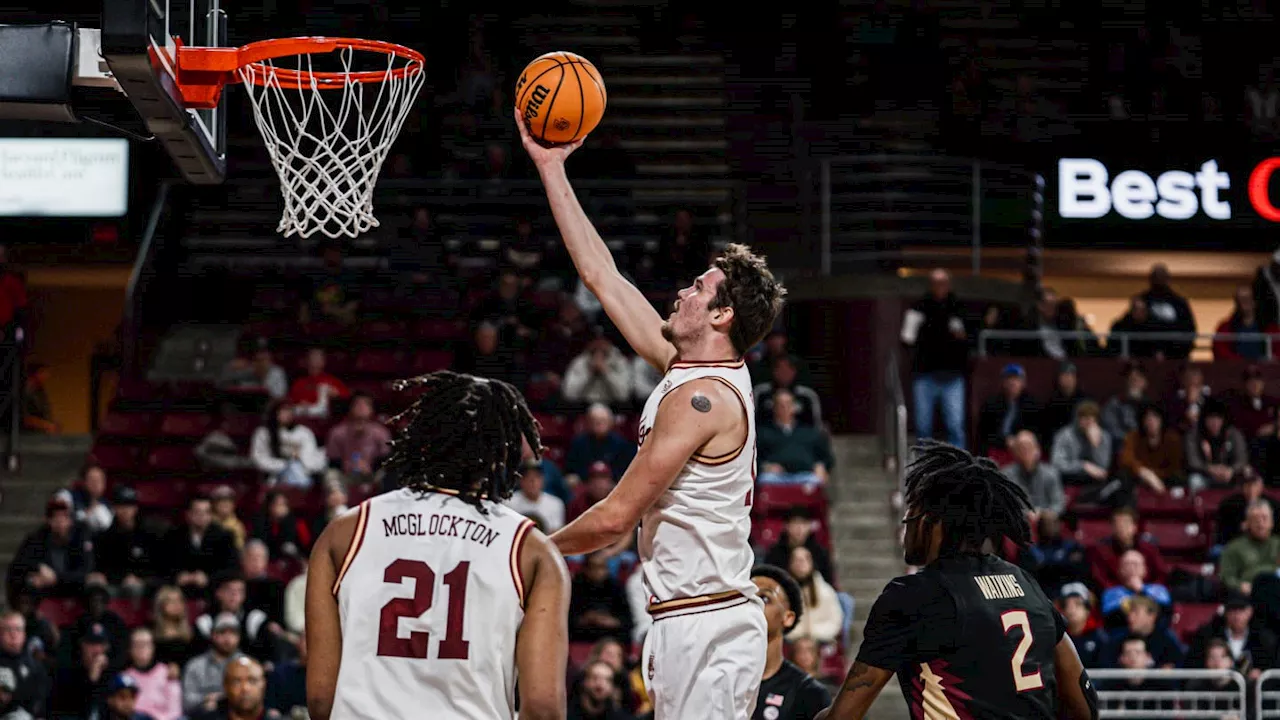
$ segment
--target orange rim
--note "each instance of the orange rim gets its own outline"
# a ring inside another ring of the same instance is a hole
[[[178,44],[177,52],[180,83],[184,86],[222,84],[246,80],[262,87],[272,76],[280,87],[292,89],[340,89],[351,83],[375,83],[404,78],[421,73],[425,65],[425,58],[420,52],[399,44],[383,41],[352,38],[339,38],[316,36],[263,40],[235,48],[189,47]],[[404,65],[383,71],[325,72],[273,67],[265,62],[280,57],[334,52],[345,49],[384,54],[405,59]],[[238,71],[242,68],[249,70],[243,76]],[[222,76],[215,79],[209,75]]]

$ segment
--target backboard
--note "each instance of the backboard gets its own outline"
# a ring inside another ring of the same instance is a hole
[[[225,47],[227,43],[226,13],[220,8],[220,0],[103,0],[100,53],[116,83],[138,112],[149,130],[164,147],[186,180],[195,184],[214,184],[222,182],[225,176],[226,117],[223,105],[210,109],[190,109],[183,101],[174,78],[177,43],[193,46]]]

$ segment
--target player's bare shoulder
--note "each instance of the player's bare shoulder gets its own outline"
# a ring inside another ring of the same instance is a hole
[[[518,561],[525,594],[521,602],[526,602],[535,584],[540,583],[563,586],[567,591],[570,581],[570,576],[564,559],[552,541],[541,531],[536,528],[530,528],[527,532],[521,547]]]

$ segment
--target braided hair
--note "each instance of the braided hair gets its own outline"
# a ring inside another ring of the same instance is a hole
[[[397,430],[384,466],[405,487],[423,493],[442,490],[453,493],[484,512],[483,499],[500,502],[512,496],[518,484],[523,442],[527,441],[538,456],[542,450],[538,425],[520,392],[506,382],[447,371],[440,371],[395,383],[394,388],[399,391],[421,388],[423,392],[408,409],[389,421]]]
[[[910,512],[926,515],[932,522],[941,522],[943,530],[942,554],[981,548],[988,539],[998,546],[1005,537],[1020,547],[1029,545],[1031,530],[1027,517],[1031,504],[1026,491],[1001,473],[995,464],[987,458],[977,458],[962,449],[934,441],[924,441],[916,445],[916,456],[907,469],[904,501]]]

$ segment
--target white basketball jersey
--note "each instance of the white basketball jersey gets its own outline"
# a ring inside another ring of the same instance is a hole
[[[696,379],[709,378],[726,384],[735,390],[747,419],[746,441],[735,450],[712,458],[695,454],[668,489],[642,519],[639,548],[645,585],[654,617],[671,611],[700,609],[726,599],[756,596],[756,588],[749,577],[754,558],[749,544],[756,447],[755,412],[750,375],[744,361],[712,363],[675,362],[646,402],[640,422],[639,441],[643,444],[665,396],[683,384]]]
[[[403,489],[366,500],[360,507],[358,527],[334,587],[339,606],[343,644],[332,719],[337,720],[386,720],[427,717],[449,720],[489,720],[514,717],[516,637],[523,617],[523,585],[518,562],[521,545],[533,523],[506,507],[485,501],[486,514],[456,496]]]

